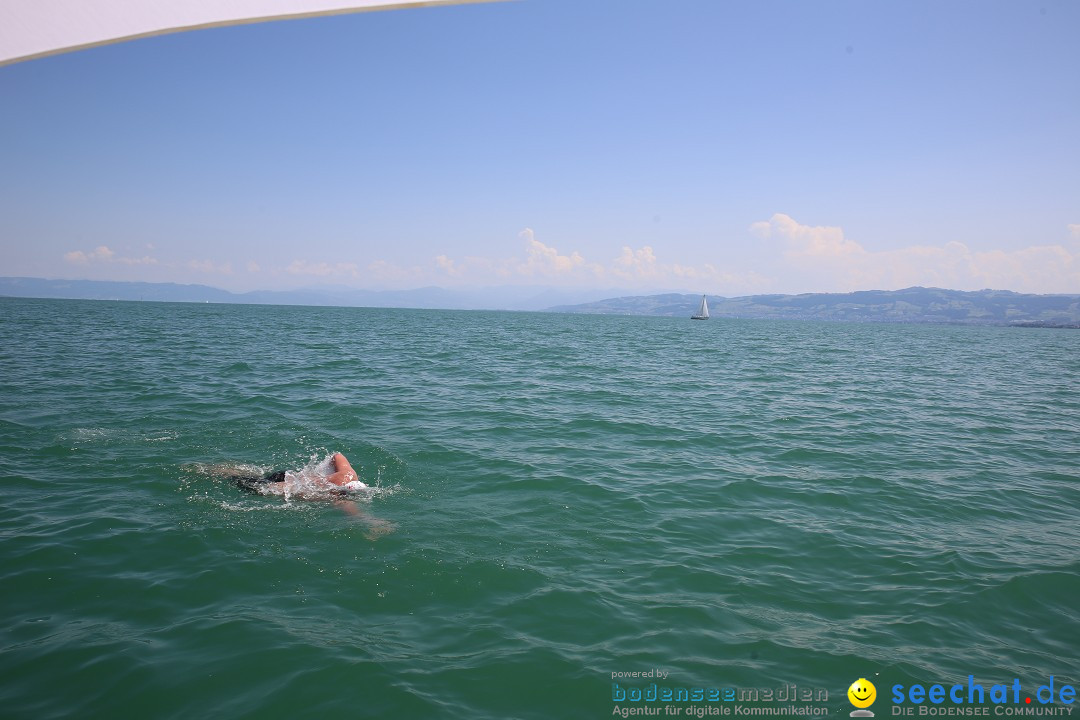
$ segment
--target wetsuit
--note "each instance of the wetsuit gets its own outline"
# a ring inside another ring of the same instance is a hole
[[[252,476],[248,475],[234,475],[230,478],[236,485],[242,489],[252,492],[261,493],[261,486],[271,483],[283,482],[286,478],[286,471],[281,470],[267,473],[263,475]]]

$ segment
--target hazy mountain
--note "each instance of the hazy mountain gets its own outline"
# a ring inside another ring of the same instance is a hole
[[[323,287],[284,291],[259,291],[236,293],[202,285],[2,277],[0,281],[0,296],[149,301],[453,309],[545,310],[554,312],[689,317],[697,308],[701,296],[675,293],[612,297],[613,290],[572,290],[535,287],[502,287],[463,291],[432,287],[401,291],[370,291],[339,287]],[[707,296],[713,318],[775,318],[887,322],[916,322],[1010,324],[1080,327],[1080,295],[1037,295],[989,290],[971,292],[916,287],[895,291],[863,291],[844,294],[764,295],[731,298]]]
[[[78,280],[51,280],[21,277],[1,277],[0,282],[0,295],[18,297],[58,298],[109,300],[135,300],[189,302],[236,302],[235,295],[226,291],[202,285],[185,285],[170,283],[121,282]]]
[[[1037,295],[991,290],[969,292],[931,288],[913,287],[895,291],[864,291],[842,294],[764,295],[731,298],[708,296],[711,317],[734,318],[778,318],[851,321],[1016,324],[1080,327],[1080,295]],[[695,312],[701,295],[663,294],[659,295],[620,297],[585,304],[556,306],[548,309],[553,312],[690,317]]]
[[[452,309],[542,310],[552,305],[589,302],[617,294],[617,289],[578,289],[572,290],[531,286],[505,286],[463,291],[432,287],[400,291],[378,291],[358,290],[342,286],[325,286],[284,291],[258,291],[234,293],[205,285],[77,280],[53,280],[19,277],[1,277],[0,282],[0,296],[82,299],[299,305]]]

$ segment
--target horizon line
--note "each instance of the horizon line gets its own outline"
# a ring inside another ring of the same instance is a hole
[[[314,286],[304,286],[288,289],[256,289],[240,291],[195,282],[189,283],[168,281],[122,280],[102,280],[86,278],[52,278],[33,276],[0,276],[0,282],[12,280],[130,285],[165,286],[195,288],[205,288],[237,297],[257,293],[280,295],[305,292],[330,295],[341,292],[384,294],[410,293],[435,290],[449,293],[464,294],[510,289],[545,291],[559,291],[567,293],[604,292],[603,288],[596,288],[550,285],[491,285],[456,288],[437,285],[428,285],[395,289],[376,289],[339,285],[327,290]],[[969,290],[936,286],[912,285],[896,289],[868,288],[845,291],[768,292],[734,295],[725,295],[720,293],[683,290],[643,290],[636,294],[619,294],[593,302],[601,302],[605,300],[638,297],[653,297],[663,295],[677,295],[717,297],[725,299],[738,299],[758,297],[793,297],[813,295],[850,295],[858,293],[893,293],[911,290],[934,290],[957,293],[1009,293],[1022,296],[1043,297],[1080,297],[1080,292],[1038,293],[1023,292],[1004,288],[984,288]],[[628,289],[610,288],[614,292],[624,292]],[[0,297],[20,297],[1,295]]]

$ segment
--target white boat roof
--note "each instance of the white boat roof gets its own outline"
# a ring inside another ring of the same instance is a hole
[[[387,9],[493,1],[489,0],[438,0],[397,2],[384,0],[3,0],[0,4],[0,65],[23,61],[55,54],[150,36],[204,28],[278,20]]]

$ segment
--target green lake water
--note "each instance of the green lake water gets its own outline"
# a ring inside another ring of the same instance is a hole
[[[0,716],[6,718],[114,717],[607,718],[618,708],[617,690],[648,687],[825,688],[828,717],[848,717],[847,686],[862,676],[877,684],[876,716],[889,717],[893,685],[1021,682],[1028,697],[1053,675],[1058,686],[1080,682],[1080,332],[1012,328],[648,318],[543,314],[2,299],[0,311]],[[287,501],[242,492],[219,469],[237,463],[262,471],[311,467],[333,451],[344,452],[372,490],[356,495],[359,518],[328,502]],[[666,679],[612,677],[655,669]],[[374,519],[395,529],[373,540]]]

